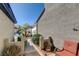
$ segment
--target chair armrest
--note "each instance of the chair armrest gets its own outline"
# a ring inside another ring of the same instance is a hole
[[[63,51],[64,49],[65,48],[59,49],[57,47],[56,51],[59,52]]]

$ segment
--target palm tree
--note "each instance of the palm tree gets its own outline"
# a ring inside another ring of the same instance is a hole
[[[28,35],[26,33],[28,32],[26,30],[31,27],[30,26],[28,23],[26,23],[21,27],[23,27],[25,35],[26,36]]]
[[[28,23],[26,23],[22,26],[18,25],[18,33],[23,36],[26,35],[26,30],[31,27],[30,26]]]
[[[23,27],[25,30],[29,28],[31,26],[27,23],[26,22],[23,26]]]

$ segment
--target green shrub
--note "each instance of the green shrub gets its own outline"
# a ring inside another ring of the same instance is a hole
[[[18,37],[18,41],[21,41],[21,37]]]
[[[39,45],[39,39],[41,35],[39,34],[34,34],[32,37],[32,39],[33,43]]]
[[[10,45],[12,46],[6,47],[4,48],[2,52],[2,56],[18,56],[21,51],[21,47],[20,49],[19,47],[15,45]]]

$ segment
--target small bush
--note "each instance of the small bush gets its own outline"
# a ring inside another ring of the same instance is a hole
[[[21,41],[21,37],[18,37],[18,41]]]
[[[2,54],[2,56],[18,56],[21,51],[21,50],[18,46],[14,45],[7,47],[3,49]]]
[[[32,39],[33,43],[39,45],[39,39],[41,35],[39,34],[34,34],[32,37]]]

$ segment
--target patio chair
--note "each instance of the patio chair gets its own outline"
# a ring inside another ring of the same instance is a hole
[[[63,56],[75,56],[79,55],[78,52],[78,42],[76,42],[72,40],[65,40],[64,43],[64,47],[61,51],[60,48],[56,53],[56,55]]]

